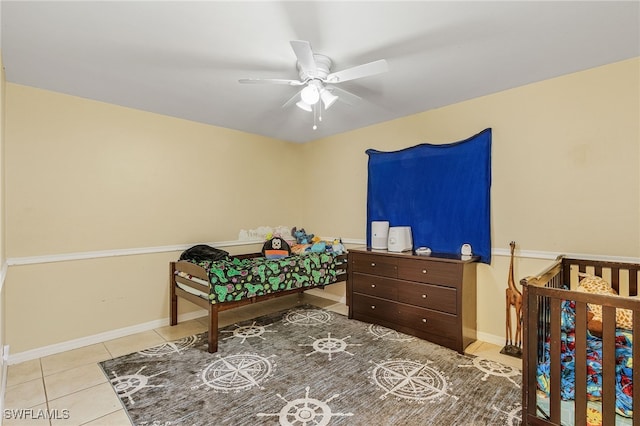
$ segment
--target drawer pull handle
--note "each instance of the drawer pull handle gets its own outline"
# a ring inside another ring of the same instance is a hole
[[[371,309],[375,309],[375,305],[371,305]]]
[[[425,269],[423,269],[422,272],[423,274],[427,274],[428,271]]]
[[[427,323],[427,319],[425,318],[423,318],[422,321],[423,323]]]
[[[375,284],[371,284],[371,287],[374,288],[377,286]]]
[[[426,294],[422,294],[422,298],[425,299],[427,298],[427,295]]]
[[[373,261],[371,264],[371,267],[375,267],[376,265]]]

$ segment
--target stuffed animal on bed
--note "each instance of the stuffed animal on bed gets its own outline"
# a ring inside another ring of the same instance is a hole
[[[331,246],[332,252],[337,255],[343,254],[347,251],[342,243],[341,239],[335,239],[332,244]]]
[[[607,281],[600,277],[594,275],[583,273],[579,273],[579,279],[580,279],[577,291],[594,294],[607,295],[617,295],[617,293],[610,285]],[[589,331],[593,334],[600,337],[602,336],[602,305],[588,303],[588,322],[587,326]],[[628,309],[616,309],[616,327],[632,330],[632,311]]]
[[[273,237],[265,242],[262,249],[262,253],[266,258],[271,259],[275,259],[287,257],[291,254],[291,250],[289,244],[283,239],[279,237]]]
[[[298,227],[293,227],[291,231],[291,235],[295,238],[297,244],[310,244],[312,243],[314,238],[314,234],[307,234],[304,228],[298,229],[296,228]]]

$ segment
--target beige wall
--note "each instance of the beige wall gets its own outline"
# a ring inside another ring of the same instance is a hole
[[[238,230],[264,225],[298,224],[317,234],[359,240],[365,237],[367,149],[394,150],[425,142],[444,143],[464,139],[488,127],[493,128],[492,237],[497,254],[505,254],[509,241],[516,240],[520,251],[552,253],[564,252],[640,258],[640,133],[638,129],[640,58],[514,89],[305,144],[298,145],[12,84],[6,86],[6,187],[7,255],[10,259],[92,251],[148,247],[237,239]],[[15,353],[167,318],[167,262],[179,253],[172,252],[11,266],[7,278],[7,340]],[[496,314],[495,306],[502,306],[509,257],[496,255],[491,265],[479,266],[479,308],[478,329],[482,338],[499,340],[504,334],[504,317]],[[537,272],[550,261],[524,258],[516,261],[516,278]],[[302,194],[309,196],[294,209],[285,207]],[[281,167],[282,173],[273,173],[274,163]],[[344,293],[344,286],[335,289],[337,297]],[[298,165],[307,165],[301,174]],[[292,180],[286,170],[295,172]]]
[[[640,59],[631,60],[533,84],[331,137],[304,145],[305,163],[323,165],[310,171],[313,180],[325,175],[344,177],[340,191],[321,191],[313,197],[307,213],[319,234],[336,233],[346,237],[365,238],[366,228],[367,149],[395,150],[426,142],[438,144],[462,140],[490,126],[493,130],[492,157],[492,246],[507,249],[510,240],[515,240],[522,249],[638,257],[640,253],[640,206],[639,202],[640,174],[639,162],[640,138],[638,119],[640,115]],[[350,212],[338,221],[331,215],[326,215],[322,206],[335,206],[338,212]]]
[[[288,179],[285,168],[296,163],[295,145],[262,137],[13,84],[7,84],[7,180],[13,183],[7,186],[7,257],[21,257],[100,250],[156,246],[192,242],[236,239],[239,229],[282,221],[294,222],[296,211],[282,208],[276,200],[287,199],[297,183]]]
[[[317,233],[364,239],[366,235],[367,148],[391,151],[426,142],[438,144],[462,140],[488,127],[493,128],[491,209],[492,227],[492,246],[507,257],[494,255],[491,266],[480,265],[478,271],[478,329],[485,338],[504,335],[505,319],[502,308],[508,273],[508,251],[510,241],[517,241],[518,252],[570,253],[640,258],[640,58],[625,61],[533,84],[342,134],[304,145],[304,164],[322,164],[310,171],[312,181],[327,176],[342,177],[340,191],[318,191],[307,210],[308,221]],[[525,258],[516,260],[515,271],[516,279],[538,272],[550,262]],[[327,206],[334,206],[336,211],[326,215]]]
[[[287,168],[297,163],[296,145],[263,137],[172,118],[9,83],[6,92],[7,256],[11,259],[98,251],[167,246],[202,242],[237,240],[239,229],[268,224],[295,223],[300,221],[297,210],[283,208],[282,202],[299,191],[297,181],[288,179]],[[180,253],[170,253],[11,266],[7,278],[7,338],[14,353],[168,317],[168,262]]]

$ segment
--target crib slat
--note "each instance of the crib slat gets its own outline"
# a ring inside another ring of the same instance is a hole
[[[638,271],[636,270],[629,270],[629,294],[630,296],[634,296],[638,295]]]
[[[523,333],[523,395],[522,404],[523,410],[522,414],[523,424],[526,424],[529,416],[535,417],[537,404],[536,397],[537,395],[535,385],[537,381],[536,376],[537,364],[539,360],[535,343],[540,342],[537,338],[539,326],[538,319],[538,307],[541,297],[536,295],[536,288],[523,285],[523,306],[524,310]]]
[[[610,283],[612,288],[615,289],[618,294],[620,294],[619,281],[620,269],[616,267],[612,267],[611,270],[611,281]]]
[[[598,265],[595,265],[594,268],[594,275],[601,277],[602,277],[602,266]]]
[[[615,424],[615,405],[616,401],[615,376],[615,330],[616,312],[615,308],[608,306],[603,306],[603,313],[602,360],[602,419],[604,425],[611,425]]]
[[[575,413],[579,413],[575,417],[575,426],[586,426],[587,395],[586,380],[587,373],[586,364],[586,347],[587,341],[586,337],[587,329],[587,304],[584,302],[576,302],[575,313],[576,311],[575,324],[575,409]],[[579,414],[584,413],[585,415]]]
[[[561,321],[560,317],[561,309],[561,300],[557,298],[551,298],[550,321],[551,319],[550,336],[550,396],[550,420],[555,424],[560,424],[561,416],[561,400],[560,396],[561,384],[561,343],[560,339],[561,333]]]

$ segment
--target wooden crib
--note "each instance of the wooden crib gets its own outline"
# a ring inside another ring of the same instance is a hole
[[[637,299],[640,264],[614,262],[599,260],[572,259],[560,256],[554,264],[537,276],[522,279],[523,301],[523,383],[522,424],[543,425],[554,425],[567,424],[588,425],[587,415],[601,418],[603,425],[614,425],[617,421],[624,420],[624,424],[640,425],[640,392],[632,392],[631,398],[633,410],[638,415],[623,417],[616,413],[618,395],[616,391],[616,358],[616,341],[620,330],[616,328],[616,308],[630,309],[633,313],[633,330],[625,330],[625,336],[635,337],[635,330],[640,330],[640,299]],[[587,391],[587,376],[594,371],[587,366],[588,346],[594,338],[587,328],[588,307],[586,303],[601,305],[603,310],[601,350],[601,400],[594,403]],[[563,302],[575,308],[575,351],[573,361],[575,366],[574,400],[562,400],[564,373],[561,359],[566,356],[563,351],[566,346],[563,318],[565,314]],[[625,297],[593,294],[576,291],[580,271],[605,278],[620,295]],[[543,378],[548,387],[543,394],[539,388],[539,367],[544,362],[549,374]],[[631,344],[629,364],[635,359],[640,361],[640,344]],[[640,383],[640,368],[633,368],[630,383]]]

